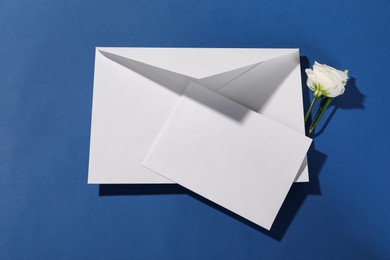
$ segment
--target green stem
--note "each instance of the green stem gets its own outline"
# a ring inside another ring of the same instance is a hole
[[[313,118],[309,128],[310,129],[317,120],[323,109],[325,104],[329,98],[327,97],[322,97],[321,100],[319,107],[316,113]]]
[[[313,100],[312,101],[312,102],[309,108],[305,117],[304,122],[306,123],[308,119],[310,116],[310,114],[314,106],[314,105],[316,102],[318,98],[319,97],[315,95]]]
[[[323,97],[321,101],[320,105],[317,112],[316,113],[313,119],[309,128],[310,129],[311,129],[316,125],[318,124],[322,116],[329,105],[327,105],[325,104],[329,101],[330,102],[328,97]]]
[[[326,102],[321,106],[317,113],[318,114],[319,112],[319,115],[314,118],[317,120],[313,120],[313,121],[309,129],[308,137],[309,136],[314,132],[314,131],[320,120],[324,114],[326,110],[329,106],[333,98],[327,98]]]

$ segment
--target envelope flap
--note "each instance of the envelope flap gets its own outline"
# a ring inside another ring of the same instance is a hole
[[[298,51],[298,49],[253,49],[209,48],[107,48],[99,47],[98,50],[116,55],[139,62],[167,70],[187,76],[199,79],[244,67],[272,59]]]

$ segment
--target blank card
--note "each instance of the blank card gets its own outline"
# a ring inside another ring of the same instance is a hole
[[[255,223],[269,230],[295,178],[310,145],[311,139],[277,122],[271,120],[249,109],[195,83],[191,83],[185,93],[180,99],[154,143],[144,161],[144,166]]]

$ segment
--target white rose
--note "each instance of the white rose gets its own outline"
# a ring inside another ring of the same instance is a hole
[[[317,62],[313,65],[313,69],[306,69],[305,71],[308,77],[307,81],[307,85],[310,89],[314,91],[314,95],[317,97],[324,96],[333,98],[343,94],[345,90],[345,86],[347,82],[348,78],[348,70],[344,71],[341,71],[326,65],[323,65]]]

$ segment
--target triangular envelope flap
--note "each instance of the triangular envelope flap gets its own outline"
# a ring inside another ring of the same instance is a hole
[[[160,68],[144,63],[127,58],[123,56],[100,50],[99,51],[101,54],[110,60],[131,70],[157,83],[178,94],[182,95],[190,82],[197,82],[211,89],[216,90],[238,78],[262,62],[251,65],[226,72],[225,72],[200,79],[198,79],[168,70]],[[286,57],[286,55],[281,57]]]
[[[209,48],[110,48],[100,47],[96,50],[116,55],[139,62],[194,78],[199,79],[225,72],[248,66],[285,55],[297,51],[297,49],[253,49]]]

